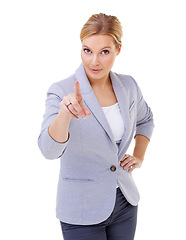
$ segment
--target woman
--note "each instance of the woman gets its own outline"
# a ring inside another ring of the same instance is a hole
[[[137,207],[139,199],[139,194],[132,177],[131,172],[136,168],[141,167],[147,146],[151,137],[152,131],[154,126],[152,112],[144,100],[138,85],[131,76],[117,74],[111,71],[116,57],[120,52],[121,48],[122,26],[116,17],[103,14],[97,14],[91,16],[82,28],[80,36],[82,43],[81,57],[83,62],[73,75],[62,81],[53,84],[48,91],[46,103],[46,110],[38,143],[42,154],[48,159],[60,158],[61,162],[57,198],[57,217],[60,221],[64,240],[106,240],[125,239],[130,240],[134,239],[137,217]],[[125,154],[128,148],[135,135],[135,146],[133,155]]]

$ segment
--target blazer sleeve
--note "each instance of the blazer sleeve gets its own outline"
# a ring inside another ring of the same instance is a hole
[[[143,135],[147,137],[150,141],[153,132],[154,126],[153,114],[150,107],[148,105],[145,101],[142,94],[140,89],[138,85],[134,79],[137,89],[137,116],[136,129],[135,136],[138,135]]]
[[[42,121],[41,131],[38,140],[38,145],[41,151],[41,152],[46,159],[56,159],[60,157],[63,153],[68,143],[68,139],[66,143],[60,143],[51,138],[48,132],[48,129],[50,125],[54,120],[58,113],[60,109],[60,103],[62,100],[64,96],[62,89],[56,84],[53,84],[49,89],[47,93],[47,97],[45,107],[45,113],[43,117],[43,123]]]

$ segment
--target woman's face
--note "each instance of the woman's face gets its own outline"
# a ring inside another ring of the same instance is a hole
[[[89,80],[92,80],[107,79],[109,75],[109,73],[114,63],[116,57],[119,53],[121,48],[116,48],[115,43],[114,45],[114,40],[111,36],[107,35],[106,35],[96,34],[98,35],[93,35],[86,38],[82,41],[82,45],[81,56],[87,76],[88,76]]]

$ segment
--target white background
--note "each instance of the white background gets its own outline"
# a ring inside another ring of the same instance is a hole
[[[37,142],[45,106],[46,92],[50,85],[73,74],[81,62],[80,56],[81,44],[79,38],[79,34],[83,25],[92,14],[103,12],[107,14],[116,15],[122,23],[124,35],[123,42],[123,48],[115,63],[113,70],[119,73],[132,75],[141,87],[144,97],[154,113],[155,127],[154,133],[142,168],[135,171],[133,175],[141,195],[139,207],[138,223],[135,240],[180,239],[186,239],[185,226],[186,203],[185,184],[186,179],[185,174],[186,161],[185,152],[186,97],[185,88],[186,39],[185,26],[186,18],[184,1],[178,0],[153,0],[91,1],[34,0],[30,1],[20,0],[6,0],[0,2],[0,83],[1,87],[0,98],[0,132],[1,136],[0,153],[0,239],[6,240],[11,239],[43,239],[47,240],[62,239],[59,221],[55,217],[55,204],[59,167],[59,160],[51,161],[45,160],[38,149]],[[133,153],[131,147],[128,153]]]

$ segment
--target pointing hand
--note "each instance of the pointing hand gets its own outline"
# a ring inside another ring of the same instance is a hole
[[[80,85],[78,81],[76,81],[75,84],[74,89],[74,93],[69,94],[63,98],[62,102],[60,103],[60,107],[65,113],[70,115],[75,119],[79,119],[78,116],[81,116],[82,118],[86,118],[84,117],[91,115],[91,111],[86,108],[85,108],[83,99],[80,88]]]

